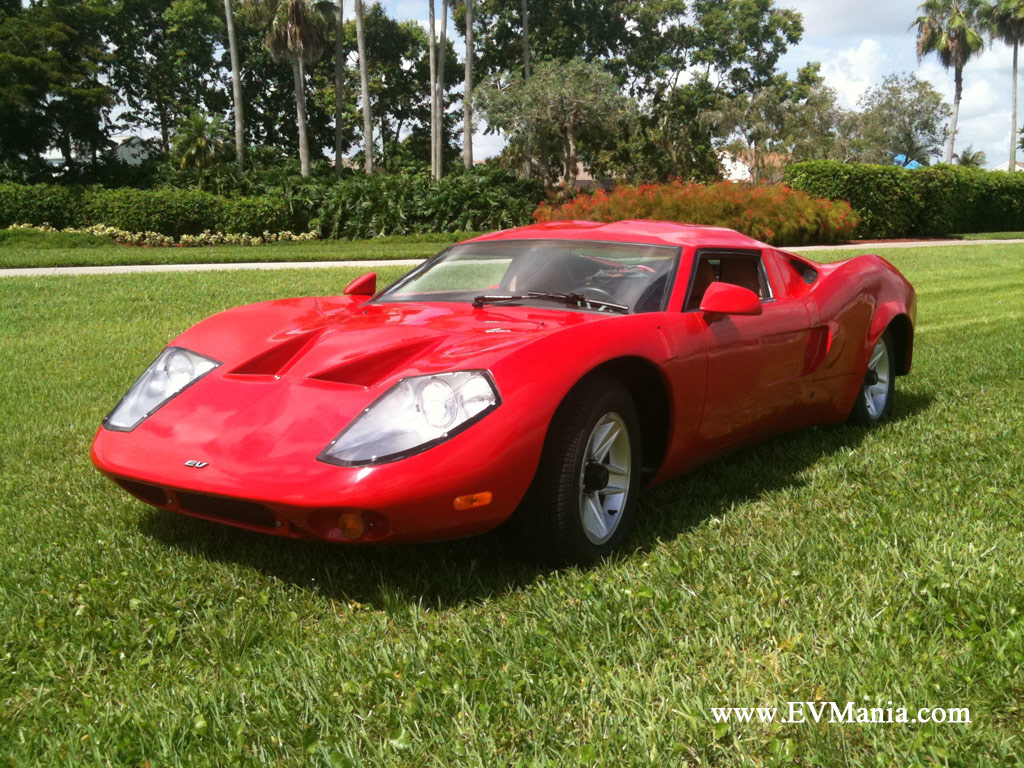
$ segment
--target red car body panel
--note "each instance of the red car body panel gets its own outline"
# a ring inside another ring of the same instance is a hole
[[[662,482],[700,462],[764,436],[813,424],[844,421],[859,393],[869,355],[880,335],[895,323],[900,336],[897,372],[909,372],[915,312],[914,288],[886,261],[870,255],[824,266],[726,230],[656,222],[559,222],[489,234],[476,241],[569,239],[673,245],[681,252],[665,311],[624,315],[535,306],[474,306],[464,303],[369,303],[363,295],[276,300],[229,310],[199,323],[171,343],[222,362],[217,369],[173,398],[130,432],[99,428],[91,454],[98,468],[141,499],[156,506],[277,535],[344,541],[338,517],[347,511],[363,513],[367,531],[358,541],[434,540],[472,535],[497,526],[513,513],[533,480],[553,415],[574,386],[598,368],[643,369],[663,388],[656,420],[666,435],[650,474],[650,483]],[[456,436],[416,455],[374,466],[344,467],[316,460],[318,455],[346,425],[403,377],[470,369],[489,371],[500,393],[501,405]],[[760,252],[774,299],[763,301],[761,315],[728,315],[683,309],[697,254],[703,248]],[[456,510],[455,498],[491,492],[491,504]]]

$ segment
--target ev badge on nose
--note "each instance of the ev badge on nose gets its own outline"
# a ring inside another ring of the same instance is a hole
[[[207,466],[209,462],[197,460],[192,459],[185,462],[185,466],[195,468],[203,468]]]

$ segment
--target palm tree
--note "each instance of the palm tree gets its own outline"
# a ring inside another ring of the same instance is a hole
[[[239,49],[234,24],[234,15],[231,0],[224,0],[225,10],[226,27],[230,57],[233,100],[236,162],[240,171],[244,171],[244,152],[245,148],[244,125],[244,112],[241,82]]]
[[[183,170],[190,167],[204,169],[224,160],[230,153],[229,149],[230,145],[228,129],[221,114],[211,116],[196,110],[184,116],[176,126],[172,139],[172,153],[178,161],[179,168]]]
[[[435,26],[435,9],[434,0],[429,0],[428,17],[429,30],[428,39],[430,74],[431,120],[431,174],[434,179],[439,179],[443,172],[443,160],[444,102],[444,73],[447,50],[447,27],[449,0],[442,0],[442,12],[440,38],[437,38]]]
[[[373,127],[372,108],[370,100],[368,70],[364,30],[364,17],[362,0],[354,0],[357,40],[360,74],[364,140],[364,169],[367,174],[372,174],[374,169],[373,152]]]
[[[949,138],[947,144],[945,160],[947,164],[952,162],[959,108],[963,89],[963,70],[967,61],[984,48],[984,40],[979,29],[979,0],[927,0],[918,7],[921,14],[913,24],[918,29],[917,52],[919,61],[930,53],[935,53],[944,69],[954,69],[954,99]]]
[[[335,19],[335,40],[334,61],[335,97],[335,171],[342,174],[343,130],[342,122],[343,104],[342,94],[345,76],[344,25],[343,17],[344,9],[344,0],[337,0]]]
[[[958,165],[971,168],[982,168],[986,161],[986,152],[979,150],[975,151],[972,145],[968,145],[966,148],[961,150],[955,157]]]
[[[430,116],[430,146],[431,156],[430,171],[432,178],[436,178],[436,147],[437,125],[436,114],[437,110],[436,91],[436,76],[437,56],[435,30],[435,9],[434,0],[428,0],[428,28],[429,74]]]
[[[444,119],[445,109],[444,103],[445,81],[445,64],[447,57],[447,31],[449,0],[442,0],[441,30],[439,36],[436,91],[437,97],[437,127],[435,156],[436,168],[435,178],[440,179],[443,174]]]
[[[1012,46],[1013,52],[1011,100],[1011,132],[1008,170],[1012,173],[1017,170],[1016,151],[1018,144],[1017,105],[1018,48],[1024,41],[1024,0],[994,0],[993,4],[982,6],[982,16],[992,38],[998,38]]]
[[[324,50],[328,17],[334,7],[326,0],[249,0],[256,11],[269,21],[264,45],[276,61],[286,60],[291,61],[293,72],[299,145],[300,172],[303,177],[310,176],[310,156],[305,91],[305,68],[322,57]]]
[[[473,133],[472,120],[473,70],[474,47],[473,34],[474,12],[474,0],[465,0],[465,42],[466,46],[464,76],[464,97],[463,101],[464,113],[463,144],[463,161],[465,169],[471,169],[473,165],[473,158],[472,137]]]
[[[532,73],[531,68],[531,56],[529,34],[529,22],[528,5],[527,0],[522,0],[521,7],[523,43],[524,78],[529,79]]]

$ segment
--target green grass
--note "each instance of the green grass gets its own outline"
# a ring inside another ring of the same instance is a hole
[[[645,495],[631,551],[592,570],[545,571],[508,559],[494,537],[440,545],[360,550],[278,540],[159,512],[133,500],[94,471],[88,459],[89,442],[102,416],[173,334],[213,311],[251,300],[338,291],[356,272],[331,270],[3,279],[0,285],[0,443],[5,447],[0,499],[0,764],[15,766],[149,765],[640,766],[1021,766],[1024,707],[1024,527],[1020,483],[1024,473],[1024,262],[1017,247],[977,247],[887,252],[919,288],[920,308],[914,372],[899,382],[896,419],[878,430],[825,427],[777,438],[710,464]],[[736,725],[715,731],[711,706],[773,706],[816,698],[878,706],[970,707],[971,725]]]
[[[254,262],[413,259],[428,258],[446,245],[470,237],[473,233],[391,236],[359,241],[337,241],[331,240],[295,243],[276,243],[257,246],[167,247],[136,247],[117,244],[106,238],[79,234],[0,230],[0,268],[60,267],[153,264],[182,264]]]
[[[1016,232],[993,232],[971,233],[956,235],[955,237],[964,240],[997,240],[1024,239],[1024,232],[1014,231]]]

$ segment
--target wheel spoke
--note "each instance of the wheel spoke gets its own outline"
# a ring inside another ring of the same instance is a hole
[[[595,434],[591,444],[592,445],[591,456],[596,461],[603,462],[610,449],[620,435],[621,429],[620,425],[613,421],[609,421],[602,434]]]
[[[628,486],[629,476],[628,471],[610,464],[606,466],[609,473],[609,480],[602,492],[605,495],[611,495],[623,493],[627,490]]]
[[[886,353],[886,349],[883,343],[880,342],[876,347],[868,365],[869,369],[874,369],[882,358]]]
[[[583,495],[583,519],[584,527],[592,540],[600,541],[607,536],[609,523],[608,516],[604,512],[597,493]]]

